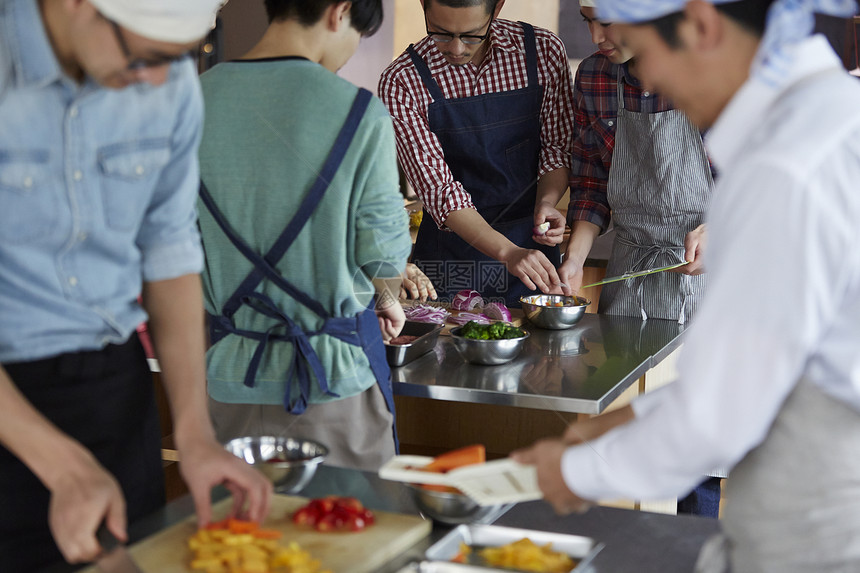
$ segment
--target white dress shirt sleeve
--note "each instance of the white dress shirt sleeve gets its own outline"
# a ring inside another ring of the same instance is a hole
[[[845,296],[858,282],[843,258],[853,249],[856,224],[851,222],[853,208],[838,208],[858,201],[849,192],[857,187],[845,181],[846,172],[824,162],[819,170],[790,157],[756,152],[723,174],[709,214],[711,239],[709,291],[689,332],[679,366],[679,380],[633,403],[636,419],[590,443],[568,449],[562,458],[562,472],[569,489],[587,499],[616,498],[651,499],[683,495],[697,485],[711,468],[733,466],[764,439],[785,398],[824,346],[820,343],[845,306]]]

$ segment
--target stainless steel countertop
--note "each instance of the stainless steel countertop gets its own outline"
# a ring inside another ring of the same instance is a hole
[[[595,506],[582,515],[558,516],[542,501],[517,504],[494,522],[498,525],[586,536],[606,544],[592,565],[592,573],[658,573],[692,571],[698,552],[705,540],[719,530],[718,520],[689,516],[675,516]],[[355,496],[371,509],[411,514],[419,514],[409,489],[401,483],[383,480],[373,473],[322,465],[308,486],[296,495],[313,498],[328,495]],[[169,504],[162,510],[130,525],[129,534],[132,542],[138,541],[193,515],[194,508],[191,496],[185,496]],[[411,562],[420,561],[428,548],[452,528],[435,523],[431,534],[380,569],[377,573],[395,573]],[[57,565],[44,573],[68,573],[82,566]],[[225,489],[217,488],[213,497],[217,500],[228,495]],[[177,561],[188,558],[178,555]]]
[[[680,345],[684,327],[675,321],[586,314],[576,326],[567,330],[554,331],[537,328],[526,320],[523,326],[531,334],[521,354],[511,362],[496,366],[483,366],[466,363],[458,354],[449,336],[441,336],[434,350],[410,363],[392,370],[394,394],[451,401],[512,406],[575,413],[598,414],[648,370],[660,362]]]

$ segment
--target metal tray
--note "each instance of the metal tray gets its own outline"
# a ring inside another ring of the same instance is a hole
[[[445,326],[441,324],[406,321],[400,335],[419,336],[416,340],[409,344],[401,345],[393,345],[385,344],[387,361],[389,365],[395,367],[402,366],[431,351],[435,346],[439,334]]]
[[[448,562],[424,561],[412,563],[401,569],[396,573],[491,573],[497,573],[504,570],[474,566]]]
[[[527,537],[540,546],[551,542],[554,550],[562,552],[579,561],[570,573],[583,573],[588,570],[590,563],[603,547],[603,544],[596,543],[594,539],[581,536],[489,525],[460,525],[451,531],[426,551],[425,556],[427,560],[434,562],[450,562],[459,552],[460,542],[472,546],[498,546],[514,542]],[[488,570],[484,567],[460,565],[458,571],[475,571]],[[455,570],[449,569],[432,569],[434,573]]]

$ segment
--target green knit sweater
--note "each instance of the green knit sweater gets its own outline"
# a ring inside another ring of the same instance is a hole
[[[200,149],[201,177],[231,226],[258,252],[266,252],[294,215],[300,203],[310,189],[346,117],[357,91],[355,86],[317,64],[301,58],[222,63],[201,76],[206,110],[204,133]],[[387,112],[379,100],[373,97],[340,168],[320,204],[277,267],[286,279],[313,297],[333,316],[354,316],[368,306],[374,288],[363,269],[389,268],[389,277],[404,268],[411,247],[407,218],[398,186],[393,128]],[[212,346],[207,353],[208,390],[213,399],[229,403],[281,404],[287,383],[293,384],[291,397],[297,397],[296,381],[286,381],[295,350],[291,342],[269,342],[252,389],[242,384],[257,341],[230,334]],[[216,314],[253,267],[230,243],[201,202],[198,206],[200,228],[207,261],[203,279],[207,312]],[[316,335],[309,338],[328,376],[331,389],[343,398],[358,394],[376,383],[362,349],[326,335]],[[320,329],[323,320],[266,280],[256,290],[270,296],[305,332]],[[277,322],[244,306],[233,317],[238,328],[264,332]],[[318,403],[334,399],[320,392],[314,381],[309,402]]]

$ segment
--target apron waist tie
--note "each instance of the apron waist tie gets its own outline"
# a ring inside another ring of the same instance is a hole
[[[368,358],[370,367],[379,386],[386,404],[392,416],[396,416],[390,372],[381,343],[381,337],[375,312],[370,307],[353,317],[329,317],[320,330],[306,332],[285,315],[278,315],[279,323],[264,332],[251,331],[236,328],[228,318],[222,315],[209,315],[210,336],[213,344],[228,334],[233,334],[260,341],[246,372],[244,383],[249,387],[254,387],[257,370],[268,342],[272,340],[293,342],[295,349],[293,362],[287,375],[284,407],[290,414],[300,415],[307,409],[310,392],[310,370],[316,377],[320,390],[331,396],[340,397],[329,389],[324,369],[317,355],[310,344],[309,337],[321,334],[327,334],[349,344],[360,347]],[[292,403],[290,392],[290,381],[296,373],[300,394],[296,402]],[[399,454],[399,442],[394,424],[392,430],[396,450]],[[275,329],[287,326],[287,332],[273,333]],[[263,309],[256,309],[270,316],[270,312]]]
[[[636,272],[657,266],[657,259],[664,255],[673,262],[682,262],[684,247],[682,246],[651,244],[652,245],[643,245],[619,235],[614,239],[622,244],[642,251],[640,255],[635,259],[633,264],[627,272]],[[688,300],[692,293],[692,287],[689,275],[682,275],[681,290],[682,299],[678,320],[678,324],[684,324],[686,316],[685,312]],[[648,275],[634,278],[636,289],[636,299],[640,309],[643,321],[648,319],[643,302],[643,295],[644,281]]]
[[[358,331],[358,324],[361,314],[354,317],[329,317],[318,331],[305,331],[288,316],[278,309],[270,298],[259,293],[254,293],[243,298],[242,302],[251,306],[257,311],[279,322],[263,332],[241,329],[236,327],[228,317],[221,315],[209,315],[210,335],[213,344],[229,334],[233,334],[254,340],[259,342],[250,362],[244,378],[244,386],[254,387],[258,369],[269,342],[274,341],[291,342],[294,346],[294,354],[285,382],[286,389],[284,401],[285,408],[289,413],[299,415],[306,410],[310,393],[311,371],[315,377],[320,391],[329,396],[340,397],[330,390],[325,370],[318,356],[310,343],[310,337],[322,334],[327,334],[352,345],[363,347]],[[299,395],[294,402],[291,396],[290,381],[295,377],[299,386]]]

